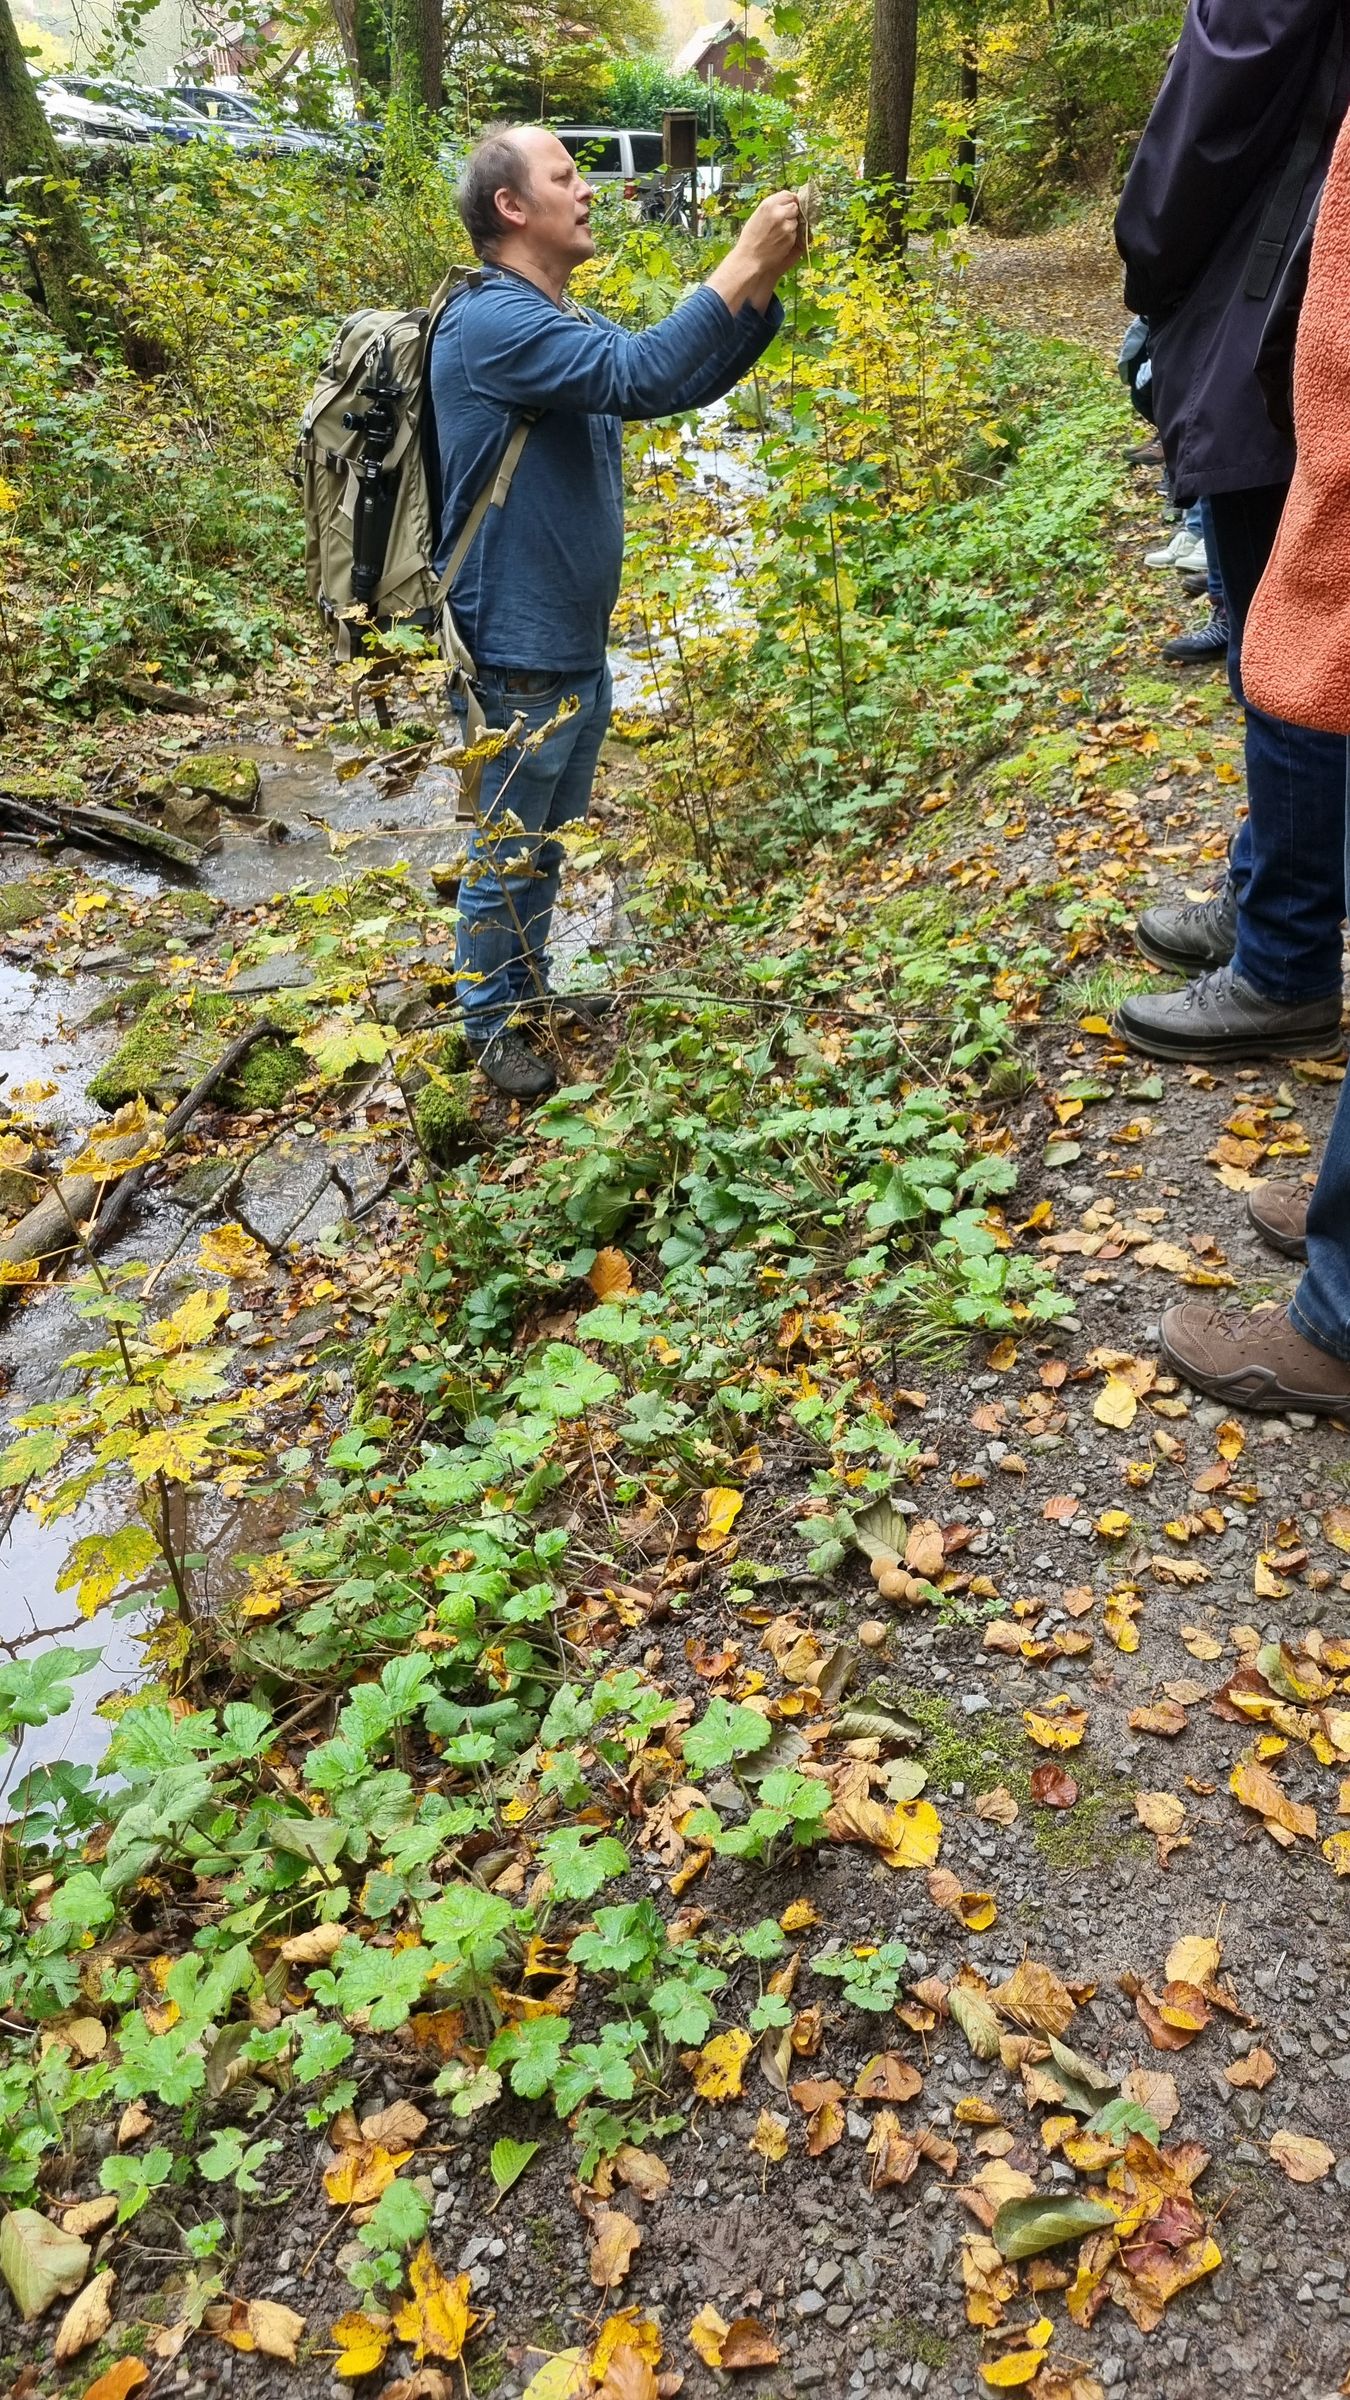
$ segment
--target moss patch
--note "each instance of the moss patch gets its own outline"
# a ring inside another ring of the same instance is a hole
[[[136,1096],[177,1099],[187,1092],[225,1047],[220,1028],[233,1019],[240,1026],[244,1021],[236,1002],[226,995],[205,993],[181,1000],[171,993],[158,992],[143,1009],[133,1027],[88,1087],[91,1099],[110,1112]]]
[[[0,886],[0,933],[6,933],[34,923],[60,904],[69,883],[69,877],[23,878]]]
[[[935,1790],[946,1792],[959,1782],[975,1795],[1004,1783],[1025,1813],[1037,1851],[1052,1870],[1066,1873],[1151,1854],[1151,1842],[1125,1816],[1133,1801],[1132,1786],[1120,1779],[1098,1773],[1091,1762],[1076,1752],[1062,1761],[1079,1785],[1079,1798],[1071,1810],[1040,1808],[1031,1798],[1030,1773],[1042,1756],[1032,1752],[1020,1727],[988,1711],[970,1720],[960,1719],[948,1701],[926,1689],[905,1687],[888,1695],[894,1704],[923,1727],[925,1738],[919,1755]]]
[[[237,1075],[222,1087],[222,1098],[230,1105],[253,1111],[276,1111],[312,1070],[310,1062],[294,1043],[272,1040],[258,1042],[246,1056]]]
[[[413,1124],[418,1143],[425,1155],[439,1165],[448,1166],[465,1156],[478,1137],[470,1099],[472,1084],[468,1074],[454,1074],[442,1081],[426,1083],[413,1105]]]
[[[82,1022],[84,1027],[95,1027],[107,1023],[139,1018],[162,989],[154,977],[140,977],[127,984],[117,986],[95,1005]]]

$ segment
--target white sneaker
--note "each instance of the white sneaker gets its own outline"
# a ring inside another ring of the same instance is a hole
[[[1171,568],[1182,574],[1207,573],[1207,555],[1203,537],[1190,535],[1182,525],[1167,546],[1145,554],[1145,565],[1155,569]]]

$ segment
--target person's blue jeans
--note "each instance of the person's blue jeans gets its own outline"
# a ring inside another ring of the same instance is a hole
[[[1218,565],[1211,510],[1209,501],[1201,497],[1188,513],[1186,519],[1187,529],[1196,533],[1204,540],[1206,553],[1206,590],[1213,614],[1223,623],[1227,617],[1227,605],[1222,578]]]
[[[1341,1359],[1350,1361],[1350,1078],[1342,1084],[1320,1171],[1309,1205],[1307,1225],[1308,1262],[1288,1312],[1295,1328],[1306,1338]],[[1347,744],[1345,791],[1347,825],[1344,858],[1346,894],[1350,901],[1350,748]]]
[[[478,825],[468,844],[468,866],[459,888],[455,966],[465,1034],[477,1045],[501,1032],[519,1005],[544,996],[549,982],[548,939],[566,848],[556,836],[586,815],[600,749],[610,716],[612,685],[607,664],[583,674],[567,673],[550,679],[513,670],[482,669],[477,682],[489,728],[503,728],[522,718],[525,736],[548,723],[570,697],[579,705],[533,750],[514,745],[483,765]],[[516,818],[520,829],[495,833],[492,826],[502,818]]]
[[[1346,739],[1290,725],[1245,702],[1239,673],[1246,616],[1272,548],[1288,486],[1283,484],[1212,496],[1206,504],[1229,618],[1228,674],[1233,696],[1245,708],[1248,817],[1237,834],[1230,865],[1238,906],[1238,931],[1233,967],[1242,980],[1266,999],[1292,1005],[1328,997],[1341,989],[1341,927],[1345,909],[1343,862],[1346,828]]]

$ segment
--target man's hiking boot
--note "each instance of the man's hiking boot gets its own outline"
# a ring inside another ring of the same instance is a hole
[[[1190,1302],[1169,1309],[1161,1320],[1160,1345],[1166,1363],[1194,1387],[1225,1404],[1264,1413],[1292,1410],[1321,1415],[1350,1415],[1350,1362],[1343,1361],[1301,1336],[1283,1311],[1225,1312],[1212,1305]]]
[[[1191,975],[1227,965],[1233,956],[1237,930],[1237,904],[1231,880],[1227,877],[1221,890],[1205,902],[1167,905],[1145,911],[1139,918],[1135,930],[1135,945],[1152,963]]]
[[[1215,612],[1205,625],[1170,639],[1162,645],[1161,656],[1166,662],[1184,665],[1207,665],[1222,660],[1227,654],[1229,636],[1227,622]]]
[[[1305,1186],[1279,1182],[1269,1182],[1247,1195],[1247,1213],[1250,1223],[1267,1244],[1288,1258],[1302,1261],[1307,1259],[1306,1227],[1310,1194]]]
[[[469,1036],[468,1045],[476,1064],[498,1091],[512,1098],[537,1098],[554,1089],[558,1080],[555,1070],[510,1029],[483,1042],[476,1042]]]
[[[1132,1049],[1152,1058],[1208,1064],[1242,1059],[1324,1057],[1341,1050],[1341,993],[1296,1006],[1266,1000],[1242,981],[1228,965],[1201,976],[1174,993],[1134,995],[1121,1002],[1114,1019],[1115,1029]]]

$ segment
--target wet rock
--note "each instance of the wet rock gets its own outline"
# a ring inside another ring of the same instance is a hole
[[[229,988],[237,994],[265,994],[307,986],[313,981],[313,971],[307,961],[294,950],[281,949],[243,969],[233,977]]]
[[[281,1250],[313,1209],[329,1183],[328,1162],[321,1150],[287,1135],[271,1145],[247,1169],[236,1202],[239,1218],[249,1232],[273,1251]]]
[[[346,1220],[347,1211],[345,1196],[340,1187],[330,1178],[324,1185],[311,1205],[293,1229],[289,1238],[292,1243],[300,1247],[312,1246],[324,1234]]]

